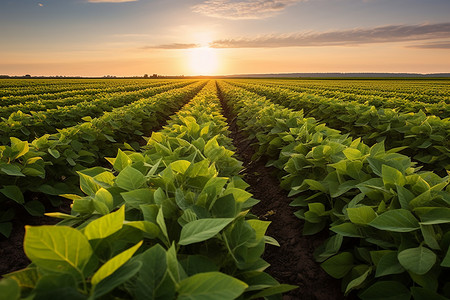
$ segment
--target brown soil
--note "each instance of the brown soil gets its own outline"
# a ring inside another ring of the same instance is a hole
[[[0,238],[0,278],[5,274],[25,268],[30,262],[24,252],[23,244],[25,232],[25,225],[32,225],[34,226],[55,224],[60,220],[44,216],[32,216],[21,206],[17,205],[16,211],[16,215],[13,221],[13,228],[9,238],[8,239],[2,236]],[[43,194],[30,196],[33,197],[38,197],[45,207],[47,212],[54,211],[58,211],[66,213],[70,213],[70,200],[63,201],[61,206],[57,208],[53,207],[45,197]]]
[[[274,168],[265,167],[265,160],[252,160],[253,150],[251,146],[252,142],[247,140],[236,124],[236,120],[226,103],[221,99],[224,112],[229,124],[233,143],[237,149],[237,155],[244,163],[244,179],[250,186],[250,192],[261,202],[252,208],[252,212],[261,219],[271,221],[267,234],[275,238],[279,242],[280,247],[268,245],[263,257],[271,266],[266,271],[281,283],[296,285],[300,287],[284,295],[283,300],[301,299],[306,300],[324,300],[355,299],[353,295],[345,298],[340,288],[340,281],[329,276],[313,258],[313,252],[328,237],[326,231],[313,236],[302,236],[303,221],[294,216],[295,208],[288,206],[292,199],[287,197],[287,192],[282,190],[277,179],[273,174],[278,171]]]

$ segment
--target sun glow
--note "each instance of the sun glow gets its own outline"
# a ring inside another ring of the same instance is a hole
[[[189,64],[190,69],[193,75],[212,75],[217,72],[218,66],[218,59],[217,50],[212,48],[206,47],[202,47],[200,48],[194,48],[188,50]]]

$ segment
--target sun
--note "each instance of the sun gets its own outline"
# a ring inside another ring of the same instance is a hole
[[[202,47],[198,48],[189,49],[188,52],[189,66],[193,75],[212,75],[217,72],[218,64],[218,59],[217,50],[212,48],[206,47]]]

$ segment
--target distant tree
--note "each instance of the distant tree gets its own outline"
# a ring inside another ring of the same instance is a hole
[[[142,77],[147,78],[150,76],[148,74],[143,74],[145,75]]]

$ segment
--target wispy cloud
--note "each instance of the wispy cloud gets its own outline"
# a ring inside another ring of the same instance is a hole
[[[140,1],[138,0],[87,0],[87,2],[92,3],[118,3],[133,2]]]
[[[192,7],[193,11],[207,16],[226,19],[261,19],[273,16],[283,10],[288,6],[305,0],[208,0]]]
[[[173,43],[171,44],[166,44],[151,46],[147,46],[140,48],[143,49],[164,49],[173,50],[186,49],[199,48],[200,46],[199,44],[187,43]]]
[[[337,31],[319,32],[311,32],[290,34],[272,35],[266,35],[255,38],[222,39],[213,41],[209,46],[215,48],[265,48],[288,47],[321,46],[334,46],[357,45],[376,43],[383,43],[409,41],[416,41],[447,38],[450,36],[450,23],[438,23],[434,24],[406,25],[394,25],[371,28],[361,28]],[[434,47],[438,48],[438,44]]]
[[[422,44],[408,46],[408,48],[428,49],[450,49],[450,41],[443,41],[439,42],[430,42]]]

